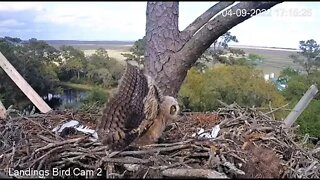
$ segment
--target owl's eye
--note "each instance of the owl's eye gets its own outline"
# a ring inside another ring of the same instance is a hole
[[[177,110],[175,105],[172,105],[170,108],[170,114],[173,115]]]

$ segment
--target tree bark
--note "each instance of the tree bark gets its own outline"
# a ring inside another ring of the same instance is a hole
[[[227,8],[235,2],[220,2],[211,7],[190,24],[185,30],[179,32],[178,24],[179,10],[179,6],[178,2],[147,2],[146,21],[146,38],[145,61],[145,72],[154,78],[158,85],[165,95],[170,95],[176,97],[179,90],[187,74],[187,72],[209,46],[222,35],[238,24],[254,16],[252,9],[269,9],[281,2],[242,2]],[[226,8],[231,9],[233,13],[238,9],[246,9],[249,14],[243,17],[241,16],[223,16],[219,13]]]

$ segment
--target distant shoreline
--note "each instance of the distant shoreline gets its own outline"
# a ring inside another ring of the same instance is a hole
[[[263,57],[263,62],[257,66],[258,69],[263,71],[265,75],[266,74],[274,73],[276,77],[280,75],[281,70],[287,67],[291,67],[298,68],[298,67],[289,56],[296,53],[300,51],[298,49],[281,47],[254,46],[250,45],[246,45],[237,43],[237,44],[228,45],[230,46],[228,47],[241,49],[247,54],[257,54]],[[121,60],[123,63],[124,58],[120,53],[125,53],[130,51],[130,49],[134,43],[134,41],[114,41],[116,40],[108,41],[93,41],[71,40],[44,40],[50,45],[56,48],[59,48],[63,45],[72,46],[77,49],[84,51],[85,55],[89,55],[95,52],[95,50],[99,48],[105,48],[108,52],[109,56]]]
[[[241,45],[229,45],[229,47],[234,48],[238,48],[253,49],[257,49],[272,50],[288,51],[292,51],[297,52],[301,50],[293,48],[275,47],[259,46]]]
[[[42,41],[46,41],[48,44],[56,46],[64,45],[68,45],[87,46],[97,46],[101,45],[106,46],[132,46],[134,43],[134,41],[118,41],[114,40],[110,41],[92,41],[74,40],[44,40]],[[277,47],[258,46],[246,45],[231,45],[228,47],[235,48],[254,49],[276,50],[285,51],[290,51],[297,52],[300,50],[298,49],[293,48]]]
[[[45,41],[49,44],[56,45],[72,44],[81,45],[121,45],[126,46],[135,44],[134,43],[134,41],[90,41],[72,40],[42,40]]]

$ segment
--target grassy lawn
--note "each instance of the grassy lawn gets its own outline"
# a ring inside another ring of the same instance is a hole
[[[111,57],[116,59],[120,61],[120,62],[124,62],[125,58],[125,57],[120,54],[123,53],[129,53],[129,51],[127,51],[124,49],[120,50],[106,49],[108,53],[109,57]],[[88,50],[83,50],[86,56],[88,56],[94,53],[95,53],[96,50],[94,49],[86,49]]]

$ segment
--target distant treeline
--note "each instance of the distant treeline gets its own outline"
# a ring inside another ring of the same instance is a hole
[[[134,41],[88,41],[72,40],[42,40],[45,41],[51,45],[58,45],[75,44],[88,44],[105,45],[133,45],[134,43]]]
[[[18,38],[7,37],[1,38],[0,36],[0,48],[1,52],[21,75],[40,96],[44,96],[49,93],[54,94],[62,90],[59,87],[60,82],[67,82],[95,86],[106,89],[115,87],[121,77],[124,70],[124,65],[114,58],[109,57],[108,52],[102,48],[98,48],[94,53],[89,56],[85,56],[84,52],[71,46],[62,46],[58,49],[50,45],[46,42],[33,38],[27,41],[24,41]],[[1,68],[0,69],[0,99],[6,107],[18,104],[25,96]]]

